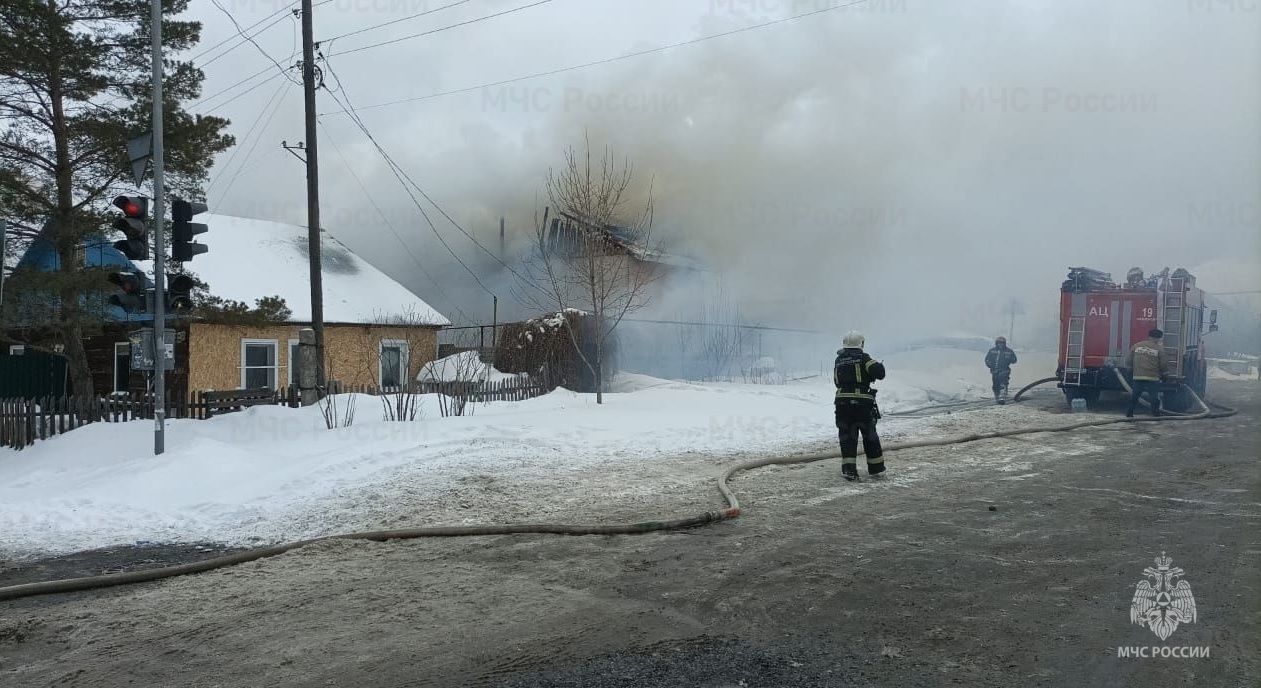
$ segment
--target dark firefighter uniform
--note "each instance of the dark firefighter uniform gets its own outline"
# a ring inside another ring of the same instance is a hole
[[[884,379],[886,374],[885,366],[859,348],[847,347],[838,351],[834,367],[835,399],[835,416],[842,456],[842,471],[847,480],[857,479],[856,463],[858,438],[861,433],[869,474],[876,475],[885,471],[882,451],[876,425],[880,416],[875,400],[875,391],[869,386],[873,381]]]
[[[985,358],[985,363],[992,375],[992,388],[995,400],[1002,398],[1010,382],[1011,372],[1011,365],[1017,364],[1017,357],[1014,351],[1006,346],[1006,338],[998,337],[995,342],[995,346],[988,351]]]

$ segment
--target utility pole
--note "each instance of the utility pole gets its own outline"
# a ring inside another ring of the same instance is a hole
[[[324,329],[322,299],[322,277],[318,174],[315,65],[313,33],[312,0],[302,0],[301,19],[303,50],[302,66],[305,108],[305,133],[308,215],[308,236],[309,248],[312,328],[315,335],[316,372],[317,396],[321,396],[326,384],[324,363],[325,359]]]
[[[153,192],[154,278],[155,289],[154,304],[154,334],[152,339],[154,348],[155,442],[155,456],[164,453],[165,387],[165,367],[166,363],[164,257],[165,248],[164,233],[163,97],[162,33],[161,29],[162,15],[161,0],[151,0],[152,30],[152,61],[153,125],[152,151],[154,170]]]

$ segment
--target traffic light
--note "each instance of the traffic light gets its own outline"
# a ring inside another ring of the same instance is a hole
[[[206,204],[198,202],[191,202],[175,198],[172,205],[172,217],[173,221],[172,236],[172,259],[176,261],[191,261],[195,255],[202,254],[208,252],[208,247],[202,244],[193,243],[193,237],[197,234],[208,232],[208,225],[190,222],[195,215],[206,212],[207,208]]]
[[[174,314],[185,314],[192,310],[193,304],[191,294],[194,284],[192,278],[183,274],[167,274],[167,292],[165,304],[168,312]]]
[[[108,281],[118,286],[124,293],[112,295],[109,300],[111,304],[119,307],[128,313],[136,313],[145,311],[145,292],[142,272],[136,271],[121,271],[112,273],[107,277]]]
[[[128,238],[114,243],[115,248],[128,258],[134,260],[149,260],[148,241],[149,220],[148,215],[148,199],[141,196],[123,196],[115,197],[113,204],[123,211],[123,216],[116,219],[113,224],[113,228],[122,232]]]

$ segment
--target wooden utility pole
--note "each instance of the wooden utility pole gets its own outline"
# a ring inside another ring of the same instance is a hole
[[[317,395],[322,396],[327,384],[324,364],[325,360],[324,331],[322,299],[322,275],[317,146],[317,127],[315,93],[317,86],[314,54],[312,0],[302,0],[301,19],[303,60],[302,65],[305,108],[305,157],[307,180],[308,224],[311,301],[311,321],[315,336],[316,372]]]

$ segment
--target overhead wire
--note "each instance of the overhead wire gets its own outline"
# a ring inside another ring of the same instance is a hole
[[[285,76],[290,82],[297,83],[288,73],[288,69],[282,66],[250,36],[247,36],[236,20],[223,6],[219,0],[211,0],[215,7],[225,14],[237,29],[238,34],[247,40],[265,57],[276,67],[279,72]]]
[[[221,103],[203,112],[202,114],[210,114],[224,107],[238,99],[283,76],[279,73],[275,73],[270,77],[262,81]],[[270,67],[264,71],[270,71]]]
[[[220,202],[225,199],[236,180],[245,168],[262,139],[268,128],[284,102],[284,97],[292,86],[292,83],[283,83],[278,93],[279,97],[275,99],[275,104],[266,120],[242,162],[230,179],[220,198]],[[209,190],[207,190],[207,198],[209,198]],[[249,138],[248,132],[245,140]],[[268,107],[273,104],[269,102]]]
[[[541,292],[542,288],[527,279],[487,248],[453,218],[416,183],[389,155],[368,129],[350,102],[347,95],[344,103],[330,92],[336,102],[342,106],[343,110],[369,139],[390,167],[395,176],[402,184],[404,179],[458,230],[479,248],[521,281]],[[451,254],[481,285],[481,281],[458,257],[442,237],[407,185],[403,184],[404,188],[422,213],[435,235]],[[329,72],[340,88],[345,90],[330,63]],[[487,292],[493,294],[489,289],[482,285]]]
[[[371,142],[386,162],[388,167],[408,194],[435,236],[458,263],[472,276],[474,280],[487,294],[495,296],[494,292],[487,287],[476,274],[454,251],[438,231],[428,214],[400,176],[399,168],[359,118],[352,114],[352,120]],[[330,96],[346,110],[354,110],[349,105],[349,100],[343,85],[337,77],[330,64],[329,71],[338,85],[342,97],[346,99],[344,104],[337,94],[329,89]]]
[[[855,0],[851,2],[799,14],[785,18],[751,25],[728,31],[603,59],[585,63],[477,85],[359,107],[359,111],[374,109],[473,91],[538,78],[554,75],[664,51],[745,32],[768,27],[868,2],[870,0]],[[321,115],[339,113],[320,113]]]
[[[484,21],[552,2],[552,0],[538,0],[534,3],[502,11],[430,30],[393,39],[346,50],[336,53],[330,53],[328,57],[350,54],[397,43],[437,33],[443,31]]]
[[[286,86],[291,85],[287,82],[280,85],[262,108],[257,117],[254,118],[253,122],[243,138],[241,143],[234,146],[232,152],[221,168],[225,171],[230,168],[237,155],[243,147],[244,143],[249,141],[255,129],[262,120]],[[217,175],[214,180],[210,183],[206,190],[206,197],[209,198],[218,181],[222,179],[222,175]]]
[[[439,282],[426,269],[386,216],[342,152],[326,126],[322,122],[318,122],[319,126],[325,131],[325,136],[368,201],[386,226],[396,238],[420,271],[433,285],[439,295],[468,322],[473,323],[474,319],[461,309],[455,300],[448,295],[442,288]]]
[[[238,29],[238,33],[244,40],[224,51],[197,65],[203,68],[217,61],[223,57],[230,54],[247,43],[252,41],[253,38],[261,34],[272,27],[280,23],[284,20],[283,16],[277,18],[269,24],[258,31],[250,35],[245,35],[244,31],[248,31],[248,29],[242,30]]]
[[[270,19],[287,11],[300,3],[300,0],[295,0],[269,15],[259,20],[245,29],[247,31]],[[230,36],[213,45],[206,48],[190,58],[195,61],[235,38],[235,36]],[[317,6],[333,0],[323,0],[315,5]],[[229,51],[244,44],[242,42],[229,49]]]
[[[325,39],[320,42],[331,42],[338,39],[356,35],[413,19],[471,2],[473,0],[456,0],[458,1],[432,9],[429,9],[415,14],[374,25]]]
[[[234,147],[232,153],[222,169],[226,171],[231,167],[233,161],[244,145],[250,138],[255,128],[275,102],[275,107],[268,116],[259,137],[254,143],[229,182],[229,187],[223,192],[223,197],[225,197],[238,176],[243,172],[260,140],[278,111],[283,100],[283,93],[287,86],[294,84],[293,80],[287,80],[286,84],[281,84],[256,118],[240,144]],[[214,188],[223,176],[218,174],[206,190],[206,197],[208,200]],[[294,53],[297,49],[297,22],[293,22],[295,31],[290,51]],[[218,0],[214,4],[219,5]]]

